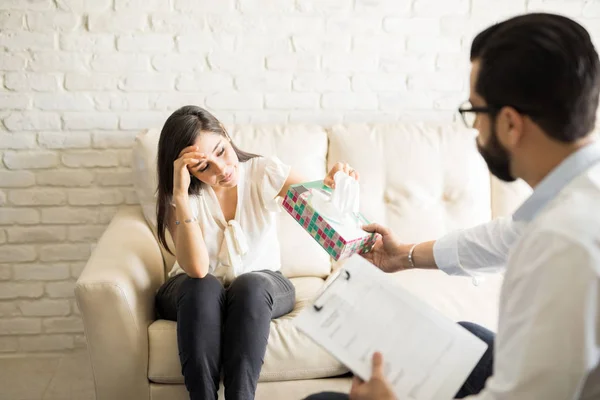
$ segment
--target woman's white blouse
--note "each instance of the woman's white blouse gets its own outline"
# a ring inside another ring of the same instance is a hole
[[[200,195],[190,197],[190,206],[200,225],[209,256],[209,272],[225,283],[229,283],[236,277],[244,273],[265,269],[275,271],[281,269],[280,249],[277,234],[276,213],[279,209],[277,197],[289,174],[290,168],[275,157],[258,157],[239,163],[238,169],[239,177],[237,189],[238,200],[234,220],[226,221],[215,193],[210,186],[204,184]],[[169,273],[170,277],[184,272],[177,262]]]

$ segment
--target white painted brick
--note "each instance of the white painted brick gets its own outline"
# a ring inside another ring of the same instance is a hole
[[[18,337],[19,347],[20,352],[37,352],[60,351],[69,350],[74,348],[74,340],[72,336],[68,335],[54,335],[50,336],[42,336]]]
[[[12,274],[11,267],[8,265],[0,265],[0,281],[6,281],[11,279],[12,278]],[[1,230],[2,234],[0,234],[0,235],[4,235],[4,230]]]
[[[29,29],[30,30],[36,32],[44,32],[48,33],[57,32],[69,32],[78,28],[81,23],[81,16],[74,13],[50,11],[52,12],[36,12],[28,13],[26,19],[26,23]]]
[[[257,14],[261,15],[270,14],[274,14],[279,15],[292,13],[296,11],[296,4],[295,0],[282,0],[272,1],[265,7],[264,0],[238,0],[238,9],[244,14]]]
[[[39,223],[40,219],[39,215],[39,211],[35,209],[23,208],[14,208],[2,207],[0,210],[0,225],[4,225],[21,224],[26,225]]]
[[[376,95],[372,93],[324,93],[322,99],[322,105],[324,109],[353,110],[366,110],[377,109],[378,105],[378,100]]]
[[[10,10],[2,10],[0,13],[0,26],[7,30],[19,30],[23,29],[24,23],[24,15],[25,15],[22,11]]]
[[[282,53],[288,53],[292,51],[292,44],[289,36],[276,33],[268,35],[260,35],[250,34],[237,36],[235,42],[235,52],[244,52],[250,50],[255,53],[262,54],[266,56]]]
[[[119,154],[120,166],[129,168],[132,167],[132,157],[131,153],[132,153],[131,149],[126,149],[128,150],[123,150],[119,151]]]
[[[150,67],[150,60],[147,55],[131,54],[97,54],[92,57],[90,65],[93,70],[101,72],[117,73],[121,73],[126,71],[135,72],[149,71]]]
[[[31,149],[36,147],[36,141],[35,134],[27,133],[0,133],[0,149],[12,149],[16,150],[21,149]]]
[[[447,15],[464,15],[469,12],[470,4],[470,0],[445,0],[442,2],[435,0],[415,0],[413,6],[413,15],[416,17],[437,17]]]
[[[0,206],[4,206],[7,202],[7,196],[5,192],[0,190]]]
[[[83,333],[83,323],[81,317],[68,317],[66,318],[50,318],[44,319],[43,324],[44,332],[51,333]]]
[[[321,14],[330,15],[334,15],[338,13],[345,13],[352,10],[353,4],[353,0],[321,0],[317,1],[311,0],[297,0],[297,7],[300,12]]]
[[[168,116],[163,112],[128,112],[120,116],[119,129],[132,130],[146,129],[150,127],[162,127]]]
[[[61,128],[61,122],[58,114],[46,112],[28,111],[22,112],[13,112],[3,121],[6,128],[11,131],[24,131],[47,130],[56,130]]]
[[[46,281],[63,280],[68,279],[70,274],[69,267],[63,264],[53,264],[48,263],[44,264],[14,264],[13,267],[14,279],[19,281],[23,280],[28,281]]]
[[[442,124],[451,123],[455,122],[454,117],[457,113],[454,111],[441,111],[419,110],[408,110],[399,112],[399,120],[405,122],[413,122],[430,121],[433,123],[438,123]]]
[[[29,187],[35,185],[35,176],[32,172],[26,171],[10,171],[0,170],[0,183],[1,181],[4,188],[13,187]]]
[[[97,223],[99,211],[94,209],[60,207],[42,208],[42,223],[47,224],[90,224]]]
[[[380,109],[386,112],[398,112],[402,110],[431,110],[433,107],[435,97],[430,94],[418,91],[410,92],[402,91],[404,92],[392,92],[379,94],[379,101]]]
[[[56,169],[54,170],[42,171],[38,172],[36,177],[38,185],[47,186],[81,187],[91,185],[93,179],[93,175],[90,171],[82,170],[66,170]]]
[[[319,59],[317,55],[303,54],[281,54],[267,57],[266,62],[267,69],[273,70],[288,71],[294,72],[315,71],[319,70]]]
[[[118,77],[114,75],[105,73],[69,73],[65,75],[65,89],[72,91],[102,91],[115,90],[117,89]]]
[[[87,343],[85,335],[74,335],[73,337],[75,349],[87,349]]]
[[[60,300],[40,299],[42,300],[28,301],[22,301],[18,303],[18,306],[24,316],[42,317],[47,316],[67,316],[70,312],[70,305],[68,300]]]
[[[90,134],[86,132],[71,132],[67,133],[55,132],[46,132],[38,134],[38,142],[40,146],[50,149],[62,149],[85,148],[90,147]],[[66,129],[69,129],[68,124]]]
[[[135,188],[122,188],[122,192],[125,197],[125,204],[130,205],[138,205],[140,202],[137,194],[135,190]]]
[[[66,232],[66,227],[56,226],[38,226],[34,227],[10,227],[7,229],[8,237],[8,242],[17,244],[20,243],[49,243],[58,242],[66,240],[67,235]]]
[[[235,124],[286,124],[288,121],[289,111],[279,111],[263,110],[265,111],[253,112],[236,112],[234,118]]]
[[[434,103],[434,109],[439,110],[452,111],[456,111],[460,104],[464,102],[467,98],[468,94],[458,93],[453,93],[451,94],[446,94],[438,95]]]
[[[581,16],[582,12],[582,3],[570,0],[529,0],[527,3],[527,12],[541,12],[561,14],[562,15],[573,18],[577,18]]]
[[[6,151],[3,158],[4,163],[8,169],[28,169],[51,168],[58,165],[58,154],[51,152],[22,152]]]
[[[53,92],[58,90],[59,86],[59,75],[57,74],[20,72],[10,72],[5,74],[4,84],[8,89],[23,92],[31,91],[48,92]]]
[[[207,67],[207,63],[205,57],[197,54],[175,54],[165,54],[157,55],[152,58],[152,66],[158,71],[192,72],[190,71],[199,72],[204,71]]]
[[[323,70],[330,72],[376,72],[378,68],[378,60],[370,54],[344,53],[333,53],[324,55],[322,60]]]
[[[327,36],[310,34],[311,35],[295,35],[292,37],[292,41],[295,52],[302,53],[323,54],[321,53],[337,52],[350,51],[351,39],[350,35],[325,35]]]
[[[200,36],[196,35],[182,35],[176,37],[176,45],[179,52],[184,53],[192,52],[201,53],[207,53],[216,49],[226,52],[234,52],[235,46],[236,36],[231,34],[204,33]]]
[[[37,258],[37,254],[34,246],[26,245],[2,245],[2,252],[0,252],[0,262],[27,262],[35,260]],[[7,290],[0,290],[0,296],[2,296],[2,293],[11,293],[5,288]],[[0,210],[0,218],[4,217],[3,216],[3,210]],[[14,291],[18,289],[16,287],[12,289]],[[9,283],[10,286],[13,283]]]
[[[79,53],[55,52],[37,52],[32,54],[31,59],[29,62],[29,69],[35,72],[60,72],[83,71],[87,69],[87,61],[88,55]]]
[[[301,109],[314,109],[318,108],[319,102],[319,94],[313,93],[280,93],[276,94],[266,94],[265,101],[267,109],[282,109],[286,110]]]
[[[390,91],[394,92],[398,92],[406,90],[406,76],[401,74],[394,74],[378,73],[376,74],[357,74],[352,77],[352,90],[358,92],[386,92]]]
[[[16,54],[12,53],[7,53],[3,52],[5,53],[1,53],[0,60],[0,70],[7,71],[19,71],[26,67],[27,61],[28,56],[23,53]]]
[[[95,14],[88,16],[88,28],[90,32],[112,33],[112,34],[136,32],[143,31],[147,24],[147,18],[145,14],[137,12],[125,13],[122,12],[118,13],[105,13],[94,15]]]
[[[76,262],[78,263],[74,263],[70,264],[71,277],[78,279],[83,271],[86,265],[86,262]],[[103,229],[106,229],[105,225]],[[76,228],[78,227],[73,227]]]
[[[410,15],[412,0],[356,0],[355,7],[356,12],[361,15],[369,14],[374,15]]]
[[[67,130],[88,130],[93,129],[110,130],[117,129],[118,123],[118,119],[117,115],[111,113],[85,112],[67,112],[63,114],[64,128]]]
[[[94,104],[90,96],[86,94],[60,93],[42,93],[34,95],[34,106],[45,111],[65,111],[70,110],[79,111],[94,110]]]
[[[163,34],[154,34],[147,33],[142,34],[118,37],[117,41],[117,49],[122,52],[144,52],[165,53],[171,51],[174,47],[174,40],[171,35]]]
[[[381,53],[382,55],[389,54],[404,54],[406,41],[403,36],[391,34],[379,34],[375,35],[365,35],[355,36],[353,39],[352,51],[361,54],[365,57],[377,59]]]
[[[51,261],[49,262],[60,261],[70,261],[87,260],[90,255],[90,246],[87,244],[54,244],[52,245],[45,245],[40,247],[40,261],[44,262]]]
[[[42,327],[40,319],[28,318],[11,318],[7,319],[0,319],[0,335],[18,335],[37,334],[41,333],[41,329]]]
[[[0,47],[4,47],[10,50],[50,50],[55,48],[55,36],[51,34],[34,32],[20,31],[4,31],[0,33]]]
[[[150,24],[152,31],[159,33],[177,34],[182,33],[200,32],[204,35],[207,33],[202,31],[204,31],[206,24],[204,17],[200,14],[193,14],[169,12],[171,13],[158,13],[150,16]]]
[[[84,32],[79,32],[75,34],[66,34],[60,35],[59,42],[61,50],[89,53],[98,53],[115,51],[116,47],[116,40],[114,36],[109,34],[92,34]]]
[[[118,165],[118,157],[117,153],[109,151],[99,151],[91,150],[89,151],[81,151],[66,153],[63,154],[61,158],[62,162],[65,166],[73,168],[88,167],[109,167]]]
[[[584,3],[582,11],[582,16],[589,18],[596,18],[600,17],[600,2],[595,1],[589,1]]]
[[[17,337],[0,337],[0,353],[10,353],[15,352],[19,349],[19,345]]]
[[[174,86],[175,78],[174,74],[158,73],[139,73],[137,74],[130,74],[125,77],[123,81],[119,83],[119,89],[126,91],[166,91],[173,90]]]
[[[210,72],[199,74],[187,74],[179,76],[176,81],[175,86],[177,90],[186,92],[191,91],[198,91],[207,93],[225,90],[233,88],[233,77],[229,74]]]
[[[21,206],[31,206],[54,205],[61,205],[66,204],[66,194],[62,189],[39,188],[33,189],[19,189],[10,191],[8,197],[9,201],[13,204]]]
[[[129,186],[133,185],[133,172],[130,170],[111,170],[107,171],[98,171],[96,174],[96,181],[99,185],[104,186]]]
[[[171,9],[169,1],[161,0],[115,0],[114,9],[118,12],[128,11],[147,12],[169,12]]]
[[[0,302],[0,317],[10,317],[19,316],[20,312],[15,302],[9,302]],[[1,343],[0,346],[1,348]]]
[[[111,93],[100,93],[94,95],[94,101],[96,105],[96,109],[100,111],[119,110],[147,110],[151,107],[149,102],[152,97],[158,95],[155,93],[131,93],[113,92]]]
[[[244,74],[255,73],[264,70],[265,61],[262,55],[247,51],[245,52],[237,52],[231,53],[219,51],[214,52],[209,54],[207,58],[211,69],[218,72],[226,72],[240,74]]]
[[[119,131],[121,132],[97,132],[93,134],[93,148],[128,148],[132,147],[135,138],[138,132]]]
[[[451,91],[461,91],[465,83],[466,77],[462,74],[443,72],[428,73],[414,73],[409,76],[408,83],[408,90],[436,90],[442,92]]]
[[[479,19],[468,16],[448,16],[441,18],[440,23],[441,34],[453,37],[463,36],[472,37],[490,25],[488,18],[484,18]]]
[[[469,69],[470,63],[469,55],[465,53],[441,53],[437,55],[436,64],[436,68],[439,70],[464,71],[467,75],[469,73]]]
[[[107,11],[111,8],[112,4],[112,0],[56,0],[59,9],[67,11],[71,11],[77,13],[97,13]]]
[[[243,92],[245,93],[235,92],[221,92],[209,95],[208,94],[206,101],[207,106],[214,109],[233,110],[238,110],[261,109],[263,105],[263,95],[259,93]]]
[[[383,27],[384,31],[398,35],[419,35],[423,34],[434,35],[439,35],[440,31],[440,18],[428,18],[390,17],[383,20]]]
[[[73,226],[69,227],[69,231],[68,235],[70,241],[75,242],[84,242],[97,241],[102,235],[106,229],[106,226],[102,225],[94,225],[92,226]],[[75,279],[80,275],[74,275]]]
[[[211,32],[218,32],[222,34],[246,35],[247,34],[266,34],[268,31],[268,17],[252,15],[238,15],[231,13],[225,14],[207,14],[206,17],[208,27]],[[285,26],[286,21],[284,21],[285,18],[280,16],[278,24],[275,26]],[[283,34],[282,29],[275,29],[273,30]]]
[[[424,53],[447,52],[460,52],[461,48],[461,42],[459,37],[450,37],[428,36],[414,36],[408,38],[407,47],[407,51],[415,53],[420,52]]]
[[[245,92],[258,92],[262,91],[267,92],[283,92],[290,91],[292,86],[292,73],[290,72],[267,71],[259,74],[246,76],[240,76],[235,79],[235,86],[238,91]]]
[[[297,73],[293,81],[293,87],[294,91],[303,92],[323,93],[328,92],[341,92],[350,90],[350,79],[348,75],[342,74],[334,74],[320,73]]]
[[[116,214],[119,209],[118,207],[99,207],[97,208],[98,212],[98,218],[97,222],[101,224],[106,224],[110,223],[114,216]],[[131,157],[127,158],[130,159]]]
[[[211,0],[174,0],[174,9],[177,11],[189,13],[197,13],[202,14],[206,13],[235,11],[235,0],[221,0],[217,1]]]
[[[380,57],[379,63],[380,63],[379,67],[381,71],[388,73],[404,73],[428,71],[433,71],[435,68],[435,56],[431,54],[385,54]]]
[[[31,95],[23,93],[0,93],[0,109],[9,110],[22,110],[30,108],[31,104]]]
[[[185,93],[173,92],[171,93],[161,93],[150,99],[150,105],[151,109],[164,110],[171,112],[181,107],[182,105],[191,104],[199,105],[204,103],[205,95],[204,93]],[[164,122],[164,121],[157,127],[160,128]],[[166,120],[166,115],[164,119]]]
[[[383,19],[380,17],[365,17],[343,16],[336,16],[327,19],[327,32],[335,34],[377,34],[383,32]]]
[[[321,110],[300,110],[296,111],[291,111],[289,114],[289,122],[296,124],[303,124],[312,123],[327,126],[331,126],[342,122],[343,118],[343,113],[335,112],[328,110],[325,111]]]
[[[46,294],[51,298],[72,298],[74,295],[75,282],[71,281],[67,281],[65,282],[55,282],[46,284]]]
[[[123,203],[124,199],[123,193],[117,189],[71,189],[68,194],[68,200],[70,205],[80,206],[93,205],[117,205]]]

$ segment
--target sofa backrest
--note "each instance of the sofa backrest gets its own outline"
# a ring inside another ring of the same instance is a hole
[[[473,131],[456,125],[405,123],[367,125],[338,125],[326,128],[312,125],[238,125],[226,127],[235,142],[241,149],[267,156],[276,155],[310,180],[321,179],[336,161],[346,161],[360,173],[361,210],[370,220],[389,226],[405,241],[421,241],[434,239],[451,230],[472,226],[494,217],[512,212],[530,191],[521,183],[506,185],[490,179],[486,166],[476,150]],[[283,210],[279,216],[279,224],[283,271],[288,276],[327,276],[331,269],[329,258],[314,240]],[[133,155],[134,180],[139,200],[149,225],[155,230],[156,152],[160,130],[149,130],[140,133],[136,139]],[[169,270],[174,262],[174,257],[164,251],[165,269]]]

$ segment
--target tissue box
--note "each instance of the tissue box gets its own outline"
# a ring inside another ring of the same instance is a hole
[[[341,224],[321,215],[311,204],[311,199],[317,190],[322,195],[331,196],[332,190],[320,181],[315,181],[291,186],[282,203],[284,208],[330,255],[334,260],[338,261],[349,257],[355,254],[363,254],[369,251],[375,242],[377,235],[368,233],[359,228],[362,225],[370,223],[360,212],[355,215],[356,221],[354,221],[359,227],[346,224]]]

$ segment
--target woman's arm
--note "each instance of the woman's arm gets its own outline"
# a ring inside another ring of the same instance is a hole
[[[201,229],[194,217],[190,204],[188,195],[173,198],[175,206],[171,208],[169,215],[168,228],[175,245],[177,262],[188,275],[193,278],[203,278],[208,274],[209,268],[209,258]],[[181,221],[177,225],[176,221]],[[185,222],[186,220],[191,222]]]
[[[323,180],[325,185],[333,188],[334,182],[334,177],[337,172],[342,171],[353,177],[358,180],[358,173],[347,164],[348,163],[337,162],[332,168]],[[306,182],[302,175],[298,173],[291,169],[289,174],[281,190],[278,194],[278,196],[284,197],[287,193],[290,187],[290,186],[301,183]]]

